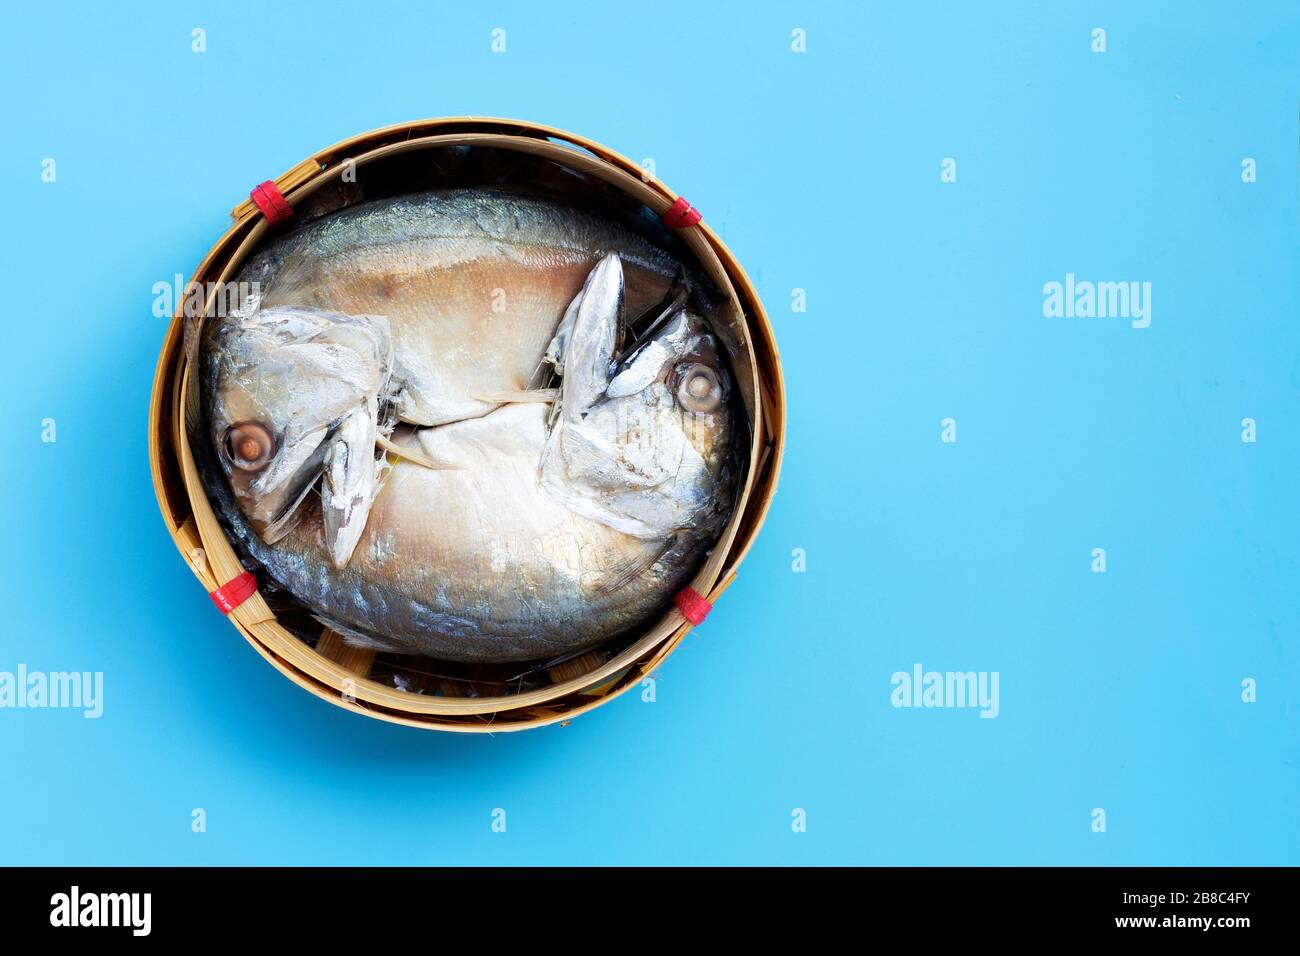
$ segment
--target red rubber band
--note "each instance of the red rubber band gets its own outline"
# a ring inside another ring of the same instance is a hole
[[[293,211],[276,184],[272,181],[266,181],[253,189],[250,193],[250,198],[262,213],[269,225],[273,226],[294,221]]]
[[[705,620],[712,608],[711,603],[690,587],[685,587],[674,596],[675,605],[685,618],[693,625],[698,626]]]
[[[209,596],[218,609],[224,614],[228,614],[240,605],[255,593],[257,589],[256,577],[250,572],[245,571],[222,586],[211,592]]]
[[[689,227],[701,221],[702,215],[683,197],[679,197],[674,203],[672,207],[661,216],[661,222],[670,229],[677,229]]]

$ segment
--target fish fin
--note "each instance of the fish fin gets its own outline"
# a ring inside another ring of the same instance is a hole
[[[640,577],[656,563],[675,543],[675,537],[671,537],[659,547],[648,546],[635,554],[616,568],[613,577],[603,578],[593,589],[599,593],[608,595],[618,591]]]
[[[649,309],[637,319],[626,323],[631,341],[629,347],[623,351],[625,356],[635,351],[671,317],[684,309],[689,298],[689,291],[684,270],[680,266],[666,294],[656,305]]]
[[[376,413],[372,402],[358,407],[344,416],[332,434],[325,456],[321,488],[321,502],[325,541],[335,568],[340,570],[346,566],[364,530],[374,495],[377,475],[375,465],[374,449],[378,438],[375,421]]]
[[[564,371],[561,386],[561,414],[570,421],[579,421],[605,393],[617,338],[624,294],[624,278],[620,256],[611,253],[600,260],[589,274],[581,291],[570,306],[574,316],[571,333],[561,357]]]
[[[504,390],[484,393],[474,397],[479,401],[498,404],[519,403],[551,403],[558,400],[560,393],[559,388],[540,388],[536,389]]]
[[[581,298],[581,294],[571,301],[559,322],[552,338],[534,376],[539,372],[543,364],[549,364],[555,373],[562,375],[564,371],[564,362]]]
[[[416,464],[435,470],[461,470],[457,466],[435,460],[414,449],[395,443],[389,438],[381,434],[377,434],[375,444],[385,451]]]
[[[532,389],[552,387],[557,383],[558,377],[555,366],[548,357],[550,348],[548,345],[548,354],[543,356],[538,362],[532,374],[528,379],[528,388]]]
[[[320,612],[313,612],[312,616],[316,618],[319,622],[337,633],[343,639],[344,643],[350,646],[384,652],[409,652],[409,648],[405,648],[400,643],[361,631]]]
[[[295,243],[286,250],[278,266],[263,289],[263,297],[270,303],[294,303],[309,307],[325,306],[320,296],[312,290],[313,281],[319,276],[318,267],[305,243]]]

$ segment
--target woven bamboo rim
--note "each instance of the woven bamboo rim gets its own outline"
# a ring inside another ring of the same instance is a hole
[[[327,630],[314,649],[282,626],[259,593],[228,615],[233,625],[265,659],[301,687],[333,704],[388,721],[426,728],[472,732],[521,729],[565,720],[622,694],[662,662],[691,628],[673,609],[643,637],[609,659],[590,653],[551,669],[551,686],[508,696],[467,698],[412,694],[368,679],[375,653],[349,648]],[[702,222],[678,233],[717,286],[734,300],[744,318],[744,338],[753,375],[747,399],[754,427],[750,466],[733,518],[692,585],[713,602],[727,589],[765,517],[775,491],[784,442],[784,389],[776,346],[759,298],[745,273],[716,235]],[[292,206],[333,178],[344,159],[358,167],[396,153],[452,144],[487,145],[549,158],[613,184],[659,214],[670,208],[677,196],[626,158],[586,139],[548,127],[511,120],[465,117],[422,121],[379,129],[338,143],[294,167],[275,181]],[[183,401],[190,371],[183,351],[182,301],[164,339],[151,399],[149,446],[154,485],[169,533],[208,592],[243,572],[243,566],[220,528],[198,478],[184,426]],[[263,237],[268,226],[250,201],[233,209],[234,224],[200,263],[191,282],[227,282]]]

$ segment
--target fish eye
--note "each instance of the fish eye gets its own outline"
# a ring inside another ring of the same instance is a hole
[[[257,472],[266,467],[272,456],[274,449],[274,440],[269,430],[262,424],[255,422],[245,422],[232,426],[228,431],[226,437],[226,451],[234,467],[245,472]]]
[[[721,381],[717,371],[707,365],[696,363],[686,363],[677,367],[674,371],[676,381],[675,394],[680,405],[691,413],[708,413],[716,411],[721,405],[723,398]]]

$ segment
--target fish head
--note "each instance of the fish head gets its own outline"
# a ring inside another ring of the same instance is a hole
[[[621,445],[639,441],[639,426],[659,421],[659,427],[674,426],[702,456],[708,458],[727,448],[733,421],[732,398],[733,386],[722,351],[705,318],[684,308],[662,321],[651,335],[643,337],[613,368],[602,404],[616,407],[624,423],[615,432]]]
[[[737,421],[732,382],[723,351],[705,318],[687,308],[676,307],[663,315],[622,357],[613,357],[621,305],[618,289],[617,257],[607,257],[593,272],[577,303],[564,358],[559,406],[543,458],[542,483],[572,509],[639,538],[668,538],[685,531],[700,532],[711,529],[715,518],[729,511],[739,465],[733,440]]]
[[[388,321],[382,317],[279,307],[262,309],[257,302],[219,325],[209,352],[213,362],[209,380],[208,420],[212,444],[238,503],[255,531],[268,543],[274,543],[295,527],[305,499],[320,478],[326,542],[336,567],[345,566],[363,530],[375,488],[377,472],[375,449],[379,403],[391,370],[392,352]]]

